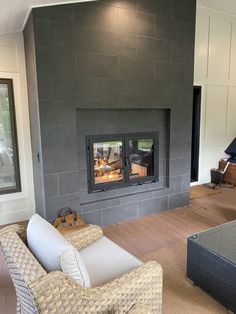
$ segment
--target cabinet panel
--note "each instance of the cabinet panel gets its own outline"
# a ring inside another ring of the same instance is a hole
[[[209,55],[209,63],[208,67],[209,75],[209,79],[215,83],[224,81],[228,80],[229,74],[230,52],[231,30],[231,22],[226,20],[221,19],[214,16],[210,18]]]
[[[197,14],[196,25],[195,49],[195,71],[194,69],[195,80],[197,80],[207,78],[208,63],[208,59],[209,37],[209,23],[210,19],[209,16],[201,14]]]
[[[236,137],[236,87],[230,87],[229,90],[228,104],[227,121],[227,137],[232,138]]]
[[[226,136],[226,122],[227,112],[226,114],[227,106],[227,98],[228,88],[225,86],[208,86],[207,91],[206,110],[205,131],[206,129],[205,138],[208,140],[215,140],[216,142],[220,139],[224,139]]]
[[[236,82],[236,22],[232,22],[232,26],[231,43],[231,48],[230,71],[230,80],[231,80]]]

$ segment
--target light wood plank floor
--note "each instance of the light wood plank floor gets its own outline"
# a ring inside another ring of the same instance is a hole
[[[236,189],[223,189],[221,193],[210,196],[192,200],[189,206],[180,208],[155,215],[142,217],[133,221],[123,222],[105,227],[104,230],[105,235],[124,248],[136,256],[144,260],[155,259],[161,262],[168,264],[163,258],[166,249],[171,248],[177,263],[178,265],[179,252],[185,255],[186,237],[189,235],[225,222],[236,219]],[[15,314],[15,307],[16,305],[14,289],[6,268],[1,251],[0,253],[0,314]],[[172,313],[167,305],[164,309],[164,313]],[[217,313],[225,313],[221,307]],[[164,270],[169,267],[173,267],[170,265],[164,265]],[[214,312],[208,311],[201,313],[212,313]],[[184,263],[183,261],[181,267],[184,268]],[[188,313],[183,311],[182,313]]]
[[[135,220],[126,222],[123,222],[105,227],[104,230],[105,235],[133,254],[140,257],[150,253],[175,244],[186,239],[189,235],[225,222],[236,219],[236,189],[222,189],[221,193],[205,197],[192,200],[191,201],[189,206],[180,208],[173,210],[165,211],[155,215],[145,216]]]
[[[124,248],[144,261],[155,260],[161,264],[163,268],[164,274],[163,304],[163,314],[224,314],[229,312],[226,309],[202,290],[194,286],[190,285],[186,278],[186,238],[190,235],[226,222],[236,219],[236,189],[223,189],[220,193],[200,198],[192,199],[189,206],[160,213],[160,214],[143,217],[130,222],[123,222],[108,226],[104,230],[105,235]]]

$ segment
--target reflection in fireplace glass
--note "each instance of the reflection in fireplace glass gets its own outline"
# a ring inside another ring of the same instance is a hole
[[[94,155],[94,166],[95,184],[111,182],[116,181],[123,180],[123,165],[122,163],[123,145],[122,141],[109,141],[105,142],[98,142],[94,143],[93,151]]]
[[[131,179],[134,178],[140,177],[153,176],[154,174],[154,143],[153,139],[136,139],[132,140],[129,140],[129,165],[130,169],[129,174]]]

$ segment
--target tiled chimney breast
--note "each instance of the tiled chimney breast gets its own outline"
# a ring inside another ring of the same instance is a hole
[[[55,219],[57,209],[66,206],[72,207],[82,214],[88,223],[103,225],[133,218],[188,204],[190,175],[192,102],[196,0],[101,0],[80,3],[37,8],[33,9],[24,31],[30,112],[36,202],[37,212],[49,220]],[[98,193],[87,194],[86,169],[80,166],[80,161],[79,140],[81,132],[80,117],[86,117],[86,109],[97,110],[111,109],[116,110],[142,110],[147,113],[151,110],[155,112],[157,127],[163,130],[162,149],[165,153],[160,160],[161,171],[159,182]]]

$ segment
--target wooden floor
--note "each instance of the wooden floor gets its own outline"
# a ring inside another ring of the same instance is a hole
[[[160,250],[165,247],[172,246],[180,241],[185,240],[188,235],[210,228],[228,221],[236,219],[236,189],[222,189],[221,193],[201,198],[193,199],[189,206],[180,208],[174,210],[166,211],[156,215],[145,216],[135,220],[127,222],[123,222],[105,227],[104,231],[105,235],[136,256],[141,257],[154,251]]]
[[[147,216],[128,222],[123,222],[105,227],[104,230],[105,235],[130,252],[146,261],[152,253],[174,245],[177,246],[181,243],[186,242],[186,237],[189,235],[225,222],[236,219],[236,189],[223,189],[221,193],[210,196],[192,200],[189,206],[165,212],[155,215]],[[15,314],[15,295],[13,287],[0,252],[0,314]]]

